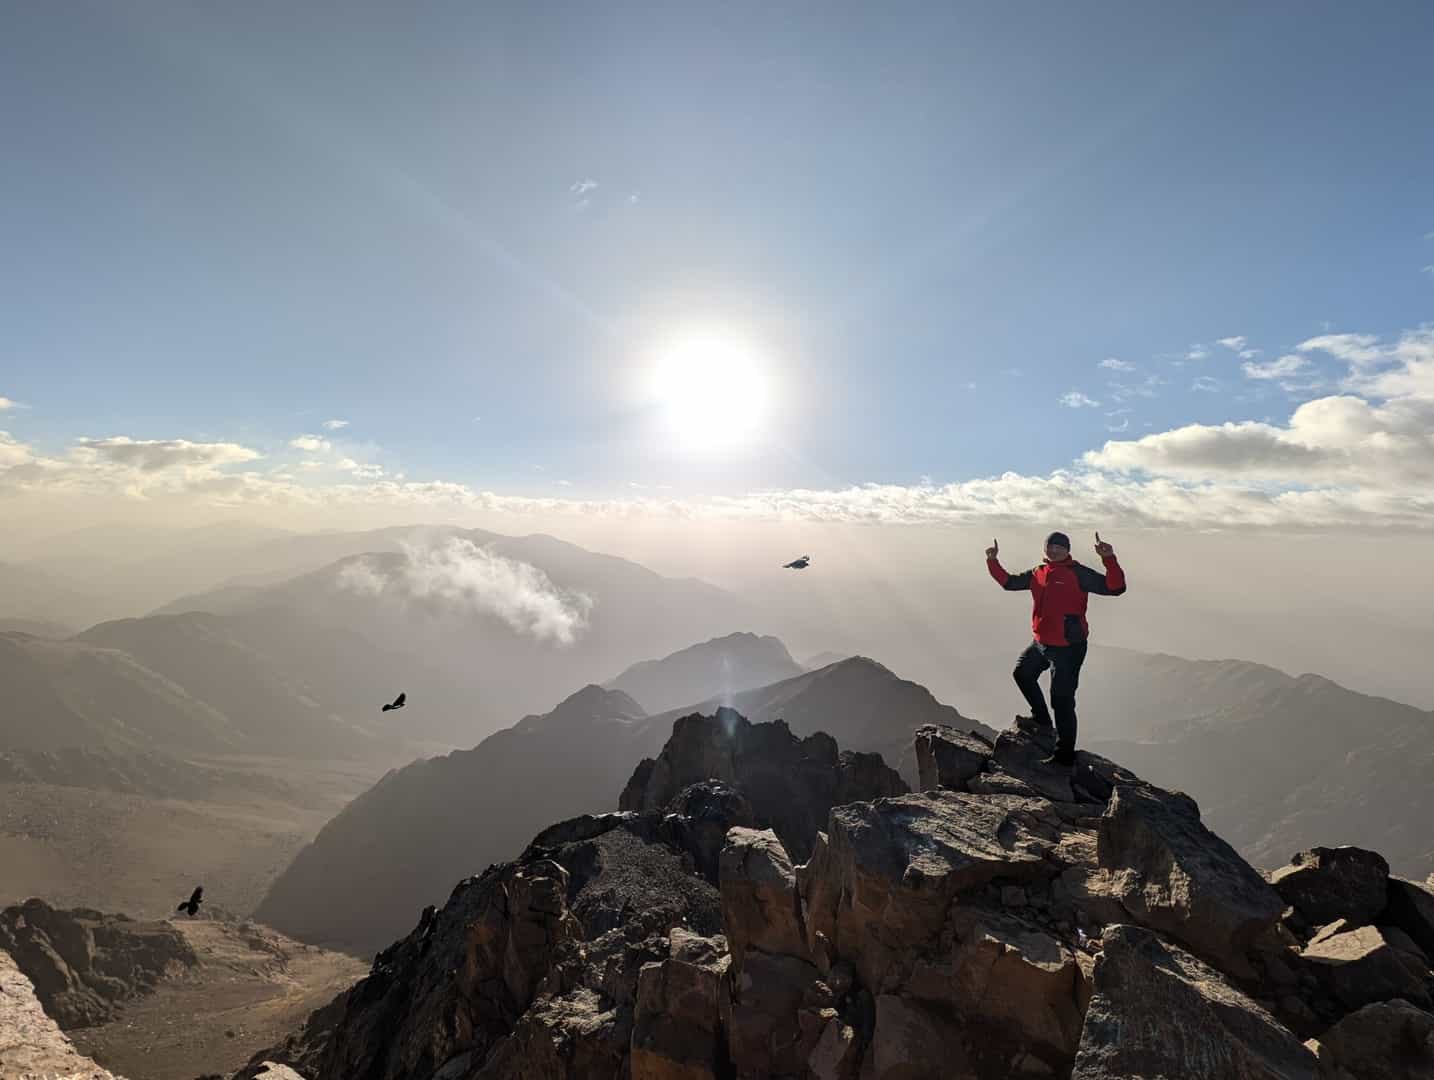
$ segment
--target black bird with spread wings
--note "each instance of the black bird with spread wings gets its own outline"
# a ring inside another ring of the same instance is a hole
[[[805,555],[784,565],[783,568],[789,569],[802,570],[808,568],[810,561],[810,556]]]
[[[401,692],[392,703],[387,703],[383,705],[381,711],[385,712],[393,710],[402,709],[406,703],[406,693]]]
[[[196,916],[202,902],[203,886],[196,886],[189,900],[178,905],[175,912],[187,912],[190,917]]]

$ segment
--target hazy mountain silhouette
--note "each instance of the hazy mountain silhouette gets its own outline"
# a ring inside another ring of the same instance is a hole
[[[57,642],[14,633],[0,633],[0,683],[5,699],[0,711],[0,749],[51,750],[69,746],[101,746],[113,749],[158,748],[212,752],[236,749],[243,741],[224,714],[190,695],[184,688],[147,668],[127,653],[79,641]]]
[[[428,903],[441,901],[455,881],[519,850],[553,818],[613,808],[622,783],[643,752],[632,727],[645,713],[628,694],[591,685],[567,698],[548,714],[528,716],[514,726],[490,736],[473,749],[420,761],[389,773],[329,822],[273,884],[254,917],[303,940],[329,943],[363,953],[379,948],[411,923],[415,913]]]
[[[448,676],[463,693],[468,713],[448,734],[452,742],[468,741],[548,704],[552,686],[577,686],[600,682],[640,660],[670,652],[672,642],[702,640],[753,620],[750,609],[739,598],[698,580],[666,578],[627,560],[595,553],[548,536],[507,537],[476,530],[429,530],[388,537],[394,544],[409,543],[409,548],[353,555],[277,584],[259,587],[237,586],[187,598],[170,606],[232,614],[262,610],[294,612],[322,625],[361,633],[387,654],[417,657]],[[416,681],[404,677],[393,684],[409,687],[418,702]],[[465,558],[475,570],[465,576]]]
[[[0,633],[12,632],[52,640],[64,640],[74,636],[77,628],[70,625],[50,620],[21,618],[0,618]]]
[[[1155,656],[1148,661],[1163,674],[1150,687],[1203,684],[1210,700],[1229,699],[1200,715],[1154,725],[1144,740],[1105,740],[1089,744],[1092,750],[1119,758],[1158,783],[1180,787],[1201,802],[1211,823],[1256,864],[1275,867],[1312,843],[1365,845],[1381,849],[1396,872],[1422,879],[1434,869],[1434,837],[1426,825],[1434,816],[1434,714],[1382,698],[1356,693],[1316,674],[1293,677],[1269,668],[1237,662],[1194,662]]]
[[[775,683],[800,674],[804,669],[794,661],[783,643],[776,637],[739,632],[688,647],[658,660],[641,661],[605,685],[629,694],[650,712],[658,712]]]
[[[712,709],[698,703],[648,718],[637,701],[619,691],[589,685],[545,715],[528,717],[473,748],[394,770],[333,818],[274,883],[255,917],[294,937],[364,952],[380,947],[411,924],[415,911],[443,899],[453,882],[496,861],[513,857],[540,827],[558,817],[611,810],[638,761],[658,754],[679,716]],[[924,723],[945,723],[969,730],[974,723],[869,658],[854,659],[734,696],[740,712],[756,721],[783,717],[799,738],[824,730],[844,746],[865,753],[910,743],[914,729]]]
[[[100,599],[88,593],[81,585],[65,580],[31,566],[0,562],[0,618],[7,620],[34,620],[44,623],[83,627],[101,615],[105,607]],[[9,629],[24,630],[24,626],[14,626]]]
[[[226,617],[200,612],[120,620],[94,626],[75,640],[122,650],[228,717],[248,753],[294,752],[339,757],[390,752],[397,738],[426,738],[455,723],[453,713],[465,707],[441,674],[405,655],[387,652],[349,628],[314,623],[291,610],[259,610]],[[423,678],[431,689],[429,710],[424,719],[398,732],[375,721],[373,701],[389,698],[394,680]]]
[[[829,650],[813,655],[800,662],[803,670],[810,671],[831,665],[847,658],[850,654]]]

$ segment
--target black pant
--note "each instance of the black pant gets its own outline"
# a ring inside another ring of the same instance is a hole
[[[1087,652],[1087,642],[1061,646],[1046,645],[1035,640],[1021,655],[1013,672],[1013,678],[1028,702],[1036,722],[1051,723],[1051,716],[1037,678],[1049,667],[1052,671],[1050,695],[1057,733],[1056,754],[1060,757],[1074,753],[1077,730],[1075,698],[1081,668]]]

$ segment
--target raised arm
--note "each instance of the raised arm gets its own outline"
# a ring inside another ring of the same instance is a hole
[[[1026,571],[1011,576],[1001,565],[998,559],[998,544],[993,539],[993,545],[986,550],[987,567],[991,577],[1007,591],[1030,590],[1033,571]]]
[[[1126,580],[1123,570],[1118,563],[1113,547],[1108,543],[1101,541],[1097,532],[1095,548],[1106,569],[1103,574],[1085,566],[1078,566],[1077,573],[1081,588],[1088,593],[1109,596],[1119,596],[1126,592]]]

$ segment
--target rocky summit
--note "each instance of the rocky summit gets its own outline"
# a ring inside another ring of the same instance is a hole
[[[1193,799],[1152,785],[1107,759],[1081,752],[1073,771],[1042,766],[1050,742],[1013,728],[991,739],[932,725],[917,730],[913,749],[924,791],[909,794],[883,763],[728,712],[680,719],[661,754],[638,765],[615,813],[573,818],[542,831],[519,857],[458,883],[445,905],[424,909],[411,933],[378,955],[368,976],[238,1075],[252,1078],[279,1062],[310,1080],[627,1080],[794,1077],[830,1080],[1193,1078],[1197,1080],[1429,1080],[1434,1074],[1433,894],[1392,876],[1377,854],[1346,848],[1312,849],[1267,879],[1207,828]]]

